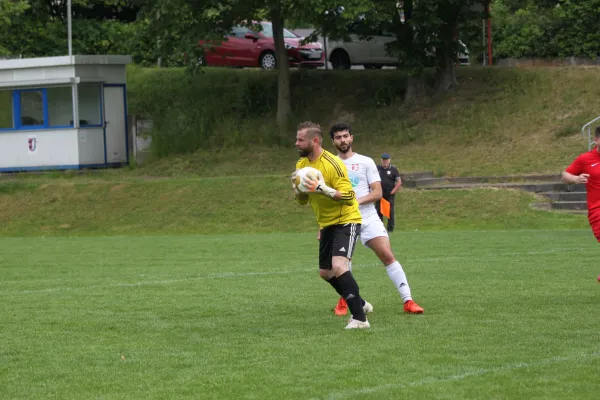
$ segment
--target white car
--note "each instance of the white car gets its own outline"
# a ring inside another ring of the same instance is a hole
[[[373,36],[369,38],[362,39],[357,35],[351,35],[352,41],[347,42],[327,40],[326,48],[327,50],[327,59],[331,64],[333,69],[348,69],[352,66],[363,65],[365,69],[380,68],[384,66],[395,66],[397,63],[397,57],[388,55],[386,51],[386,44],[395,40],[395,37],[381,35]]]
[[[369,32],[369,37],[362,39],[360,34],[350,34],[351,42],[327,40],[326,44],[323,43],[323,38],[319,37],[319,42],[325,45],[327,52],[327,59],[331,64],[333,69],[348,69],[354,66],[358,66],[362,65],[366,69],[370,69],[381,68],[385,66],[396,66],[398,61],[396,57],[388,55],[386,49],[386,44],[395,40],[396,38],[394,34],[384,31],[378,32]],[[460,65],[469,65],[469,55],[468,50],[464,44],[459,41],[465,51],[458,54],[458,58]],[[313,31],[306,29],[299,29],[295,31],[302,36],[307,36]]]
[[[390,56],[386,50],[386,44],[395,40],[395,36],[378,35],[370,37],[366,39],[362,39],[357,35],[351,35],[352,42],[332,41],[328,39],[326,44],[327,54],[327,59],[331,64],[333,69],[348,69],[354,66],[363,65],[365,69],[379,69],[385,66],[396,66],[398,61],[396,56]],[[465,45],[459,41],[464,49],[463,52],[458,53],[458,60],[460,65],[470,65],[468,51]]]

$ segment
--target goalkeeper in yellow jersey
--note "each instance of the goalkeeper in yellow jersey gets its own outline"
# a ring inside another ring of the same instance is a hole
[[[352,316],[345,329],[370,328],[365,314],[373,310],[372,305],[361,298],[358,285],[349,269],[349,265],[362,222],[354,192],[345,166],[340,159],[322,148],[322,131],[320,125],[310,122],[302,122],[297,127],[296,146],[301,157],[296,166],[296,171],[304,167],[312,167],[320,171],[323,176],[313,180],[308,176],[303,177],[302,185],[308,193],[302,192],[296,186],[296,172],[292,176],[293,187],[296,201],[302,205],[310,203],[320,228],[319,260],[320,276],[324,279],[346,300]]]

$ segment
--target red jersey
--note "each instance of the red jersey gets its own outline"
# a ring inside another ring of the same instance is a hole
[[[595,148],[590,151],[582,154],[575,159],[571,165],[565,171],[574,175],[579,175],[583,173],[590,174],[586,185],[587,194],[588,214],[590,215],[595,212],[600,210],[600,152]]]

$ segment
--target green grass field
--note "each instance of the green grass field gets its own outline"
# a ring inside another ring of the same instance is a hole
[[[423,316],[404,315],[400,299],[373,253],[359,245],[354,258],[354,272],[364,297],[375,306],[368,331],[344,331],[346,320],[331,313],[338,296],[318,277],[316,225],[310,208],[294,204],[288,179],[298,155],[294,148],[249,140],[249,146],[205,147],[194,153],[156,159],[140,167],[81,174],[56,172],[20,175],[0,181],[0,399],[389,399],[596,399],[600,390],[600,340],[598,244],[591,233],[585,215],[532,210],[529,205],[545,198],[518,190],[483,189],[435,191],[403,189],[396,197],[397,225],[391,243],[407,274],[416,301],[426,309]],[[341,93],[321,87],[328,96],[295,108],[298,119],[311,118],[326,126],[341,119],[356,127],[356,151],[377,158],[381,152],[390,152],[401,171],[430,171],[447,176],[559,172],[587,147],[578,129],[595,115],[597,68],[568,68],[528,71],[470,68],[459,71],[460,90],[438,98],[425,99],[409,110],[397,101],[375,106],[371,95],[358,97],[352,84]],[[221,134],[254,138],[268,130],[272,115],[246,123],[224,118]],[[358,72],[337,78],[360,79],[366,91],[371,82]],[[310,86],[299,85],[312,96],[295,95],[295,99],[315,98]],[[324,80],[319,70],[305,77]],[[194,110],[203,110],[189,97]]]
[[[596,282],[598,245],[588,229],[574,230],[448,231],[393,233],[393,248],[405,268],[415,298],[425,309],[424,316],[403,315],[400,299],[374,255],[360,245],[355,252],[354,271],[363,296],[375,306],[369,331],[344,331],[345,320],[330,312],[337,299],[332,289],[319,279],[316,266],[317,244],[314,233],[205,235],[201,236],[0,238],[0,322],[0,386],[3,399],[164,399],[198,398],[273,399],[378,399],[401,398],[426,399],[596,399],[599,391],[600,285]]]
[[[65,236],[134,235],[235,234],[285,232],[316,232],[317,226],[310,206],[299,207],[293,199],[288,176],[270,176],[232,177],[184,179],[88,179],[81,177],[70,179],[37,179],[0,181],[0,236]],[[587,216],[532,210],[528,204],[547,200],[530,193],[517,190],[484,189],[437,191],[403,189],[396,197],[398,229],[408,231],[439,230],[508,229],[584,229],[588,227]]]

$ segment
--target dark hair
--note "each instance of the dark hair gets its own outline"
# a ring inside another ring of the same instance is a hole
[[[306,130],[310,137],[311,138],[318,136],[321,140],[322,138],[322,130],[320,125],[312,122],[310,121],[305,121],[300,123],[297,127],[297,131]]]
[[[330,129],[330,136],[332,140],[334,138],[334,134],[338,132],[347,131],[351,134],[351,128],[348,124],[342,123],[335,123]]]
[[[595,136],[596,138],[600,137],[600,126],[597,126],[595,129]]]

